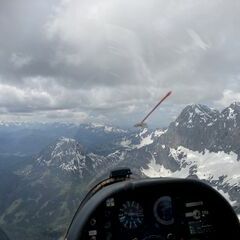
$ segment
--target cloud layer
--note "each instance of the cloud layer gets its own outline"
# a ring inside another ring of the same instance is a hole
[[[123,125],[131,125],[140,119],[159,98],[169,90],[173,90],[173,96],[150,119],[151,124],[160,126],[165,125],[172,120],[183,106],[190,103],[204,103],[221,108],[231,102],[240,100],[240,30],[238,26],[240,19],[240,2],[233,0],[193,1],[189,0],[179,1],[150,0],[146,1],[109,0],[93,1],[81,0],[47,1],[15,0],[14,4],[8,1],[1,4],[0,15],[0,27],[1,31],[0,50],[0,119],[22,119],[26,118],[34,120],[43,119],[47,120],[102,121]]]

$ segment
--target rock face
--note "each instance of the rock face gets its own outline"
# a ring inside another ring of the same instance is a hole
[[[222,135],[222,139],[219,139],[219,142],[225,152],[233,151],[237,153],[239,159],[240,153],[240,148],[239,144],[240,138],[240,103],[233,103],[227,108],[222,111],[222,117],[224,121],[223,125],[224,129]]]
[[[172,123],[170,125],[167,132],[164,137],[165,142],[172,147],[176,147],[180,145],[185,146],[193,150],[202,151],[207,147],[205,146],[213,147],[215,140],[217,136],[220,122],[220,112],[211,109],[206,106],[200,105],[190,105],[185,108],[181,113],[177,119]]]
[[[240,153],[240,148],[238,147],[238,143],[240,140],[240,103],[234,103],[227,107],[221,112],[211,109],[206,106],[202,105],[190,105],[186,107],[175,121],[171,123],[167,131],[164,135],[162,139],[163,142],[172,147],[184,146],[192,150],[199,151],[203,151],[207,149],[214,152],[220,151],[229,152],[233,151],[239,155]]]

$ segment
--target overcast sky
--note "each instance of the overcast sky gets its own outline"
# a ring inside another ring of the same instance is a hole
[[[116,124],[121,126],[132,125],[143,117],[167,91],[172,90],[173,94],[151,117],[148,122],[152,126],[165,126],[174,119],[184,106],[191,103],[201,103],[221,109],[235,101],[240,101],[240,1],[236,0],[174,0],[51,0],[1,0],[0,7],[0,120],[9,120],[101,122]]]

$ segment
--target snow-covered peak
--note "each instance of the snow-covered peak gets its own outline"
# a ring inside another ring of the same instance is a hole
[[[235,119],[237,115],[237,112],[232,108],[230,107],[226,110],[227,114],[226,115],[227,119]]]
[[[208,107],[208,106],[200,104],[196,104],[194,105],[190,105],[188,109],[188,112],[194,116],[200,116],[206,118],[211,119],[215,118],[218,113],[218,111],[214,109]]]
[[[184,126],[190,128],[194,127],[195,125],[204,124],[208,124],[209,126],[213,124],[213,122],[215,122],[219,116],[219,112],[204,105],[198,104],[193,104],[186,107],[185,107],[175,122],[175,126],[177,127],[180,126]]]
[[[83,153],[83,150],[81,145],[74,139],[63,137],[61,137],[55,144],[51,146],[52,153],[51,154],[52,157],[55,157],[55,155],[60,154],[66,154],[64,155],[74,154],[75,152],[79,152]]]
[[[226,123],[225,126],[230,130],[236,131],[236,128],[240,128],[240,103],[238,102],[233,102],[229,107],[225,108],[222,112],[222,116]]]
[[[240,109],[240,102],[234,102],[229,106],[231,107]]]
[[[228,107],[223,110],[222,113],[226,118],[227,120],[236,119],[238,115],[239,117],[240,115],[240,104],[239,102],[235,102],[233,103]]]
[[[49,167],[53,167],[68,171],[75,171],[79,172],[80,176],[82,175],[82,171],[86,164],[86,157],[83,151],[83,149],[81,145],[74,139],[62,137],[61,138],[56,141],[56,142],[46,149],[38,156],[37,161],[40,165]]]

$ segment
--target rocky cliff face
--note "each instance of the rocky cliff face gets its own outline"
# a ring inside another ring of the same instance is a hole
[[[199,151],[203,152],[206,148],[211,151],[216,152],[220,151],[229,152],[233,151],[239,155],[240,151],[238,144],[240,140],[240,103],[234,103],[227,107],[221,112],[211,109],[206,106],[200,105],[191,105],[186,107],[175,121],[171,123],[166,134],[163,137],[162,141],[172,147],[184,146],[192,150]]]

